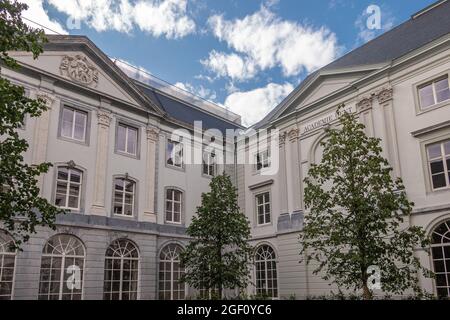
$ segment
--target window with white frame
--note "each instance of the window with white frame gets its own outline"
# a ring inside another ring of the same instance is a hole
[[[12,238],[4,231],[0,229],[0,300],[12,300],[14,281],[16,251],[14,248],[14,242]]]
[[[114,196],[113,211],[115,215],[133,216],[134,210],[136,186],[135,182],[131,180],[124,178],[114,178]]]
[[[181,300],[185,299],[185,284],[180,280],[184,273],[184,268],[181,267],[180,254],[182,251],[182,247],[176,244],[169,244],[163,248],[160,254],[159,271],[159,300]]]
[[[256,251],[255,257],[256,287],[256,291],[257,295],[267,297],[274,298],[278,297],[277,270],[276,256],[273,248],[268,245],[260,245]]]
[[[450,220],[449,220],[442,223],[434,229],[431,237],[432,241],[431,247],[432,251],[433,267],[434,267],[435,279],[437,294],[439,298],[450,298]]]
[[[202,167],[203,173],[204,175],[213,176],[214,176],[216,172],[215,154],[212,152],[204,151],[203,156],[203,163]]]
[[[137,156],[138,142],[138,129],[124,124],[119,123],[117,128],[116,147],[116,151],[123,153],[128,155]]]
[[[166,211],[165,209],[166,217],[166,222],[172,223],[176,223],[180,224],[181,222],[182,199],[182,192],[178,190],[174,189],[167,189],[166,192]]]
[[[104,293],[104,300],[136,300],[138,291],[139,265],[139,255],[138,250],[134,243],[126,239],[117,239],[108,248],[106,252],[105,262]]]
[[[166,159],[168,165],[180,168],[184,167],[183,166],[183,144],[180,142],[169,139],[167,140]]]
[[[83,243],[77,238],[71,235],[65,234],[60,234],[50,238],[44,247],[42,256],[38,300],[82,300],[83,273],[85,260],[85,249]]]
[[[423,109],[425,109],[439,103],[450,99],[449,82],[448,74],[445,76],[439,78],[418,87],[418,90],[420,106]]]
[[[429,170],[431,179],[431,183],[433,190],[436,190],[450,187],[450,140],[442,142],[433,144],[427,146],[427,153]]]
[[[60,135],[65,138],[83,142],[86,140],[87,122],[88,115],[86,112],[82,111],[69,107],[65,106],[63,108],[61,122],[61,128]]]
[[[257,221],[258,225],[260,225],[267,224],[271,222],[271,209],[270,198],[270,194],[269,192],[265,192],[255,196],[256,200],[256,207]]]
[[[58,167],[57,170],[55,197],[55,205],[61,208],[75,210],[79,210],[81,201],[81,191],[83,180],[83,172],[79,170],[73,168],[65,167]]]
[[[270,166],[270,154],[268,149],[257,153],[255,156],[256,157],[255,162],[256,163],[255,165],[256,171],[259,171],[263,169],[271,167]]]

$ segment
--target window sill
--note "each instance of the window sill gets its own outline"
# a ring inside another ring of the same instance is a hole
[[[138,160],[140,159],[138,155],[135,155],[123,152],[116,150],[115,149],[115,154],[116,154],[127,157],[133,159]]]
[[[183,164],[181,167],[169,164],[166,161],[166,165],[165,163],[166,168],[172,169],[177,171],[184,172],[185,172],[185,167]]]
[[[436,104],[430,106],[424,109],[419,106],[419,108],[417,112],[417,116],[427,113],[427,112],[435,110],[446,106],[450,106],[450,99],[443,101]]]
[[[58,136],[58,139],[62,141],[73,143],[80,145],[89,147],[89,143],[86,139],[85,141],[79,140],[74,139],[62,136]]]

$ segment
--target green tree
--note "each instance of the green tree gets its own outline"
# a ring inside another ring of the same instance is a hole
[[[28,143],[19,137],[17,129],[24,125],[25,116],[38,117],[47,109],[43,101],[27,98],[23,87],[14,85],[5,78],[0,77],[0,211],[0,224],[4,225],[12,235],[18,246],[29,239],[29,234],[35,232],[35,227],[39,225],[54,227],[55,215],[63,211],[58,209],[39,196],[39,189],[37,185],[37,177],[49,170],[50,163],[31,165],[24,163],[23,154],[29,147]],[[46,39],[43,30],[32,29],[22,21],[21,12],[28,7],[16,1],[0,0],[0,73],[2,68],[18,69],[20,65],[7,53],[11,51],[22,51],[31,52],[35,60],[43,50],[42,46]]]
[[[223,298],[223,289],[245,288],[248,284],[250,275],[249,270],[253,250],[248,241],[250,237],[249,220],[240,212],[237,202],[237,193],[228,175],[224,174],[213,178],[210,184],[210,192],[202,194],[202,204],[197,209],[197,216],[194,216],[186,232],[192,239],[182,254],[182,264],[187,270],[182,280],[197,289],[212,290],[217,291],[219,299]]]
[[[380,139],[369,137],[364,133],[364,126],[357,121],[353,115],[340,110],[339,128],[326,128],[326,137],[321,144],[324,149],[322,161],[316,165],[312,164],[305,182],[305,206],[311,210],[305,216],[305,225],[300,237],[302,247],[301,254],[305,255],[306,262],[317,261],[316,274],[322,272],[324,279],[335,283],[338,287],[358,291],[362,289],[363,297],[370,300],[374,295],[368,284],[369,275],[368,270],[369,266],[376,266],[380,268],[382,290],[387,293],[401,294],[412,288],[418,295],[423,293],[418,285],[418,273],[422,272],[426,276],[431,276],[430,272],[422,266],[413,253],[416,248],[426,248],[429,242],[422,227],[409,225],[409,218],[414,204],[408,200],[401,178],[391,179],[392,169],[382,154]]]

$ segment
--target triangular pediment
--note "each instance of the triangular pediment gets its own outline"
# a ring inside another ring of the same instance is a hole
[[[356,81],[371,73],[379,68],[379,66],[370,66],[360,69],[328,71],[321,71],[314,74],[309,77],[304,84],[300,85],[292,94],[289,100],[285,102],[271,120],[277,119],[286,115],[297,109],[310,105],[351,85]]]
[[[102,52],[85,37],[57,36],[49,36],[49,43],[45,45],[44,50],[37,59],[33,59],[32,54],[25,52],[12,52],[11,56],[17,60],[24,67],[40,71],[47,76],[75,85],[81,88],[120,102],[142,109],[150,109],[153,113],[161,115],[164,113],[159,107],[150,100],[136,87],[131,79],[124,73]]]

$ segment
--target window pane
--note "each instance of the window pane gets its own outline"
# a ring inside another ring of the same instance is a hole
[[[128,135],[127,148],[127,152],[131,154],[136,154],[137,140],[137,130],[133,128],[129,128],[128,126]]]
[[[441,144],[435,144],[427,147],[428,155],[429,159],[433,159],[438,158],[442,156],[441,151]]]
[[[446,155],[450,155],[450,141],[446,142],[444,144],[444,151]]]
[[[69,196],[68,207],[76,209],[78,209],[78,200],[79,198],[77,197]]]
[[[431,172],[432,174],[441,173],[444,171],[444,165],[443,161],[435,161],[430,163]]]
[[[179,191],[175,191],[174,194],[174,200],[179,202],[180,200],[181,202],[181,193]]]
[[[169,140],[168,140],[166,152],[167,164],[173,165],[172,153],[174,146],[173,142]]]
[[[450,93],[448,88],[446,89],[441,91],[437,91],[436,94],[437,102],[441,102],[450,99]]]
[[[68,172],[67,168],[58,168],[58,179],[61,180],[68,180]]]
[[[71,182],[80,183],[81,181],[81,177],[82,173],[80,171],[76,170],[70,170],[70,180]]]
[[[419,89],[420,103],[421,107],[427,107],[435,104],[433,93],[432,85],[431,84],[427,86]]]
[[[64,108],[62,118],[61,130],[61,134],[62,136],[72,138],[73,117],[73,115],[74,111],[70,109],[66,108]]]
[[[74,138],[80,140],[84,140],[85,136],[86,125],[87,115],[84,113],[80,112],[76,112],[75,117],[75,123],[74,134]]]
[[[126,129],[124,126],[120,125],[119,124],[117,132],[117,136],[116,147],[118,151],[126,152]]]
[[[128,192],[134,192],[134,182],[130,181],[126,181],[124,182],[125,184],[125,190]]]
[[[432,176],[433,188],[441,188],[446,186],[445,174],[440,174]]]

